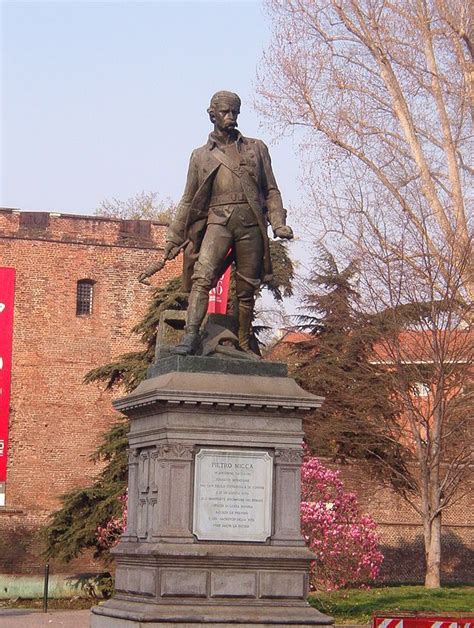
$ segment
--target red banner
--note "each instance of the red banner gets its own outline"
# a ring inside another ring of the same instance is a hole
[[[0,268],[0,482],[6,482],[8,436],[9,418],[12,351],[13,323],[14,294],[15,278],[15,269],[11,268]]]
[[[229,266],[219,280],[215,288],[212,289],[209,293],[209,303],[207,313],[226,314],[227,310],[228,295],[230,282],[231,265]]]

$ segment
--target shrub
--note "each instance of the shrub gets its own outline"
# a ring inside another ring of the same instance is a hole
[[[352,493],[345,491],[339,472],[328,469],[305,448],[305,455],[301,473],[302,477],[302,491],[301,514],[302,531],[310,548],[317,556],[310,575],[312,588],[331,590],[354,584],[368,584],[378,576],[383,557],[378,548],[378,536],[375,523],[371,517],[361,514],[356,496]]]

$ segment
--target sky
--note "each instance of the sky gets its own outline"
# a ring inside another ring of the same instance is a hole
[[[274,169],[286,207],[300,205],[300,165],[291,136],[275,142],[275,131],[263,124],[253,105],[259,63],[270,36],[270,25],[260,1],[190,1],[83,1],[62,0],[58,2],[0,0],[1,38],[1,120],[0,206],[32,211],[43,211],[91,215],[104,199],[127,199],[141,192],[157,192],[160,199],[177,202],[183,192],[190,152],[205,142],[211,127],[206,111],[211,95],[222,88],[237,92],[243,98],[239,126],[244,135],[262,138],[270,147]],[[301,242],[292,244],[293,255],[297,255]]]
[[[260,2],[162,2],[158,1],[96,2],[68,1],[54,2],[1,1],[2,110],[1,114],[2,154],[0,206],[30,210],[92,214],[101,201],[115,197],[124,200],[142,191],[157,191],[160,198],[178,201],[182,193],[191,149],[204,143],[211,128],[206,111],[211,94],[220,89],[238,92],[243,102],[239,124],[244,135],[260,137],[270,144],[277,179],[287,204],[297,200],[298,161],[290,138],[272,146],[272,128],[260,128],[260,120],[252,105],[255,91],[256,70],[269,37],[269,25]]]

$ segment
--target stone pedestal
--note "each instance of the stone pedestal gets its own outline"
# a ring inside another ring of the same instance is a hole
[[[332,620],[307,605],[309,563],[313,556],[306,547],[300,531],[300,478],[302,429],[301,419],[304,412],[319,406],[322,400],[304,391],[286,375],[286,366],[274,363],[230,361],[213,358],[175,356],[160,360],[132,394],[115,402],[115,407],[131,418],[130,444],[128,527],[114,553],[116,562],[116,596],[92,610],[91,628],[183,627],[210,624],[216,628],[227,626],[310,626],[331,624]]]

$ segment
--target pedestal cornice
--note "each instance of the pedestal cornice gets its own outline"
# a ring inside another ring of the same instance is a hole
[[[203,406],[208,408],[217,407],[236,409],[246,409],[301,412],[306,412],[322,406],[323,398],[304,391],[293,379],[286,377],[231,375],[224,373],[192,372],[170,372],[145,380],[128,396],[113,401],[114,408],[130,417],[150,407],[183,406]]]

